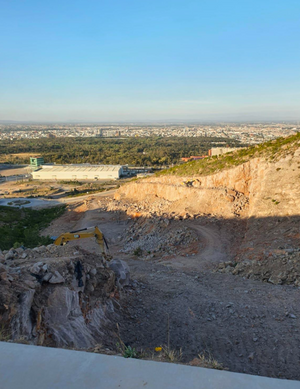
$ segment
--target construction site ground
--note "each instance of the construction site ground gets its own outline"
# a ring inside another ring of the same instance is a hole
[[[197,249],[190,252],[161,257],[158,253],[154,258],[145,260],[131,253],[125,253],[121,251],[124,246],[124,231],[135,221],[124,213],[103,211],[102,203],[106,198],[102,196],[69,205],[66,213],[45,230],[44,234],[56,236],[63,232],[98,225],[107,238],[112,256],[127,261],[131,271],[132,285],[123,289],[121,296],[122,315],[119,324],[121,340],[149,357],[152,353],[154,358],[159,358],[153,348],[166,345],[169,337],[170,348],[182,352],[182,362],[189,363],[201,353],[209,354],[230,371],[300,380],[299,364],[300,360],[300,291],[298,287],[287,285],[274,285],[215,271],[218,263],[231,260],[231,256],[239,242],[240,222],[210,219],[182,220],[171,221],[174,226],[186,226],[194,231],[198,236]],[[86,239],[74,242],[90,252],[99,252],[99,248],[93,240]]]

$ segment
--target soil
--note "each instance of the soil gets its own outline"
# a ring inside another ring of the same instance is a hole
[[[71,205],[67,213],[51,225],[44,233],[54,235],[79,228],[98,225],[108,240],[112,256],[126,261],[130,267],[132,282],[132,286],[122,289],[120,301],[123,313],[119,323],[120,335],[124,343],[137,349],[155,353],[154,348],[167,344],[169,331],[170,347],[177,350],[182,349],[182,362],[188,363],[204,351],[208,352],[220,363],[231,371],[274,377],[300,380],[300,330],[300,291],[298,287],[287,285],[274,285],[232,275],[215,272],[219,263],[231,260],[244,235],[244,224],[240,219],[222,220],[207,217],[194,220],[178,220],[173,222],[193,229],[198,235],[198,251],[193,255],[176,255],[160,260],[159,256],[145,260],[131,254],[125,254],[120,251],[125,243],[124,231],[135,221],[123,213],[103,211],[102,202],[105,202],[105,196],[80,205]],[[75,242],[93,253],[99,250],[95,242],[89,239]]]

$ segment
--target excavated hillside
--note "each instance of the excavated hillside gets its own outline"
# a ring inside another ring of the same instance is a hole
[[[225,221],[231,220],[232,252],[233,265],[220,265],[219,271],[228,272],[275,283],[300,283],[299,250],[300,232],[299,228],[300,202],[300,134],[282,139],[245,150],[200,162],[192,162],[188,168],[184,165],[171,169],[171,173],[138,180],[120,188],[115,195],[115,208],[126,210],[128,214],[147,218],[162,217],[169,219],[188,219],[205,218],[211,220],[223,220],[224,229],[229,227]],[[195,173],[188,176],[182,175],[187,171]],[[207,173],[214,169],[213,175]]]

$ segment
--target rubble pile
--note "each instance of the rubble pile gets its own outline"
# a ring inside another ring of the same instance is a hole
[[[254,280],[259,280],[275,284],[291,284],[300,287],[300,248],[292,248],[290,249],[278,249],[266,252],[264,257],[260,260],[247,260],[237,263],[230,261],[219,264],[217,271],[223,273],[230,273]]]
[[[127,237],[127,241],[121,251],[125,253],[132,253],[146,257],[146,259],[157,257],[159,253],[159,258],[175,254],[180,254],[180,250],[186,250],[190,245],[198,240],[197,234],[192,230],[186,227],[173,227],[172,222],[167,218],[163,218],[151,219],[140,217],[128,228],[125,231],[125,236]]]
[[[249,197],[246,196],[242,193],[232,189],[226,188],[225,190],[226,196],[226,200],[233,203],[233,214],[236,216],[240,216],[243,211],[249,206]]]
[[[124,212],[130,215],[134,215],[138,214],[147,217],[158,217],[163,215],[170,202],[166,200],[162,199],[157,199],[153,201],[146,199],[145,200],[138,202],[126,200],[112,200],[107,204],[106,211],[113,211]]]
[[[128,200],[110,200],[101,199],[100,206],[99,204],[98,212],[110,212],[121,215],[123,213],[129,216],[134,218],[138,217],[149,218],[160,218],[172,220],[176,220],[197,219],[205,217],[212,218],[216,217],[216,215],[211,213],[200,212],[177,212],[172,210],[168,210],[167,207],[170,203],[168,201],[164,202],[160,201],[157,203],[149,205],[149,202],[146,200],[142,202],[132,202]],[[222,219],[222,216],[218,215],[217,219]]]
[[[8,251],[0,252],[0,322],[8,330],[13,341],[23,341],[33,344],[49,346],[83,348],[90,348],[100,343],[109,347],[111,341],[114,346],[115,342],[112,328],[118,314],[119,302],[115,299],[116,287],[115,272],[107,266],[106,261],[100,256],[92,254],[76,246],[56,246],[52,244],[31,249],[12,249]]]

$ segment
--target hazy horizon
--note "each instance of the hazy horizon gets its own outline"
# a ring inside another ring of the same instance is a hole
[[[72,120],[58,121],[49,121],[19,120],[0,120],[0,124],[6,125],[15,124],[24,124],[41,125],[56,124],[85,125],[132,125],[134,126],[145,125],[207,125],[237,124],[262,124],[281,123],[298,124],[300,120],[293,120],[240,120],[236,121],[209,120],[205,120],[201,121],[197,120],[187,120],[183,121],[177,120],[164,120],[132,121],[94,121],[84,120],[76,121]]]

